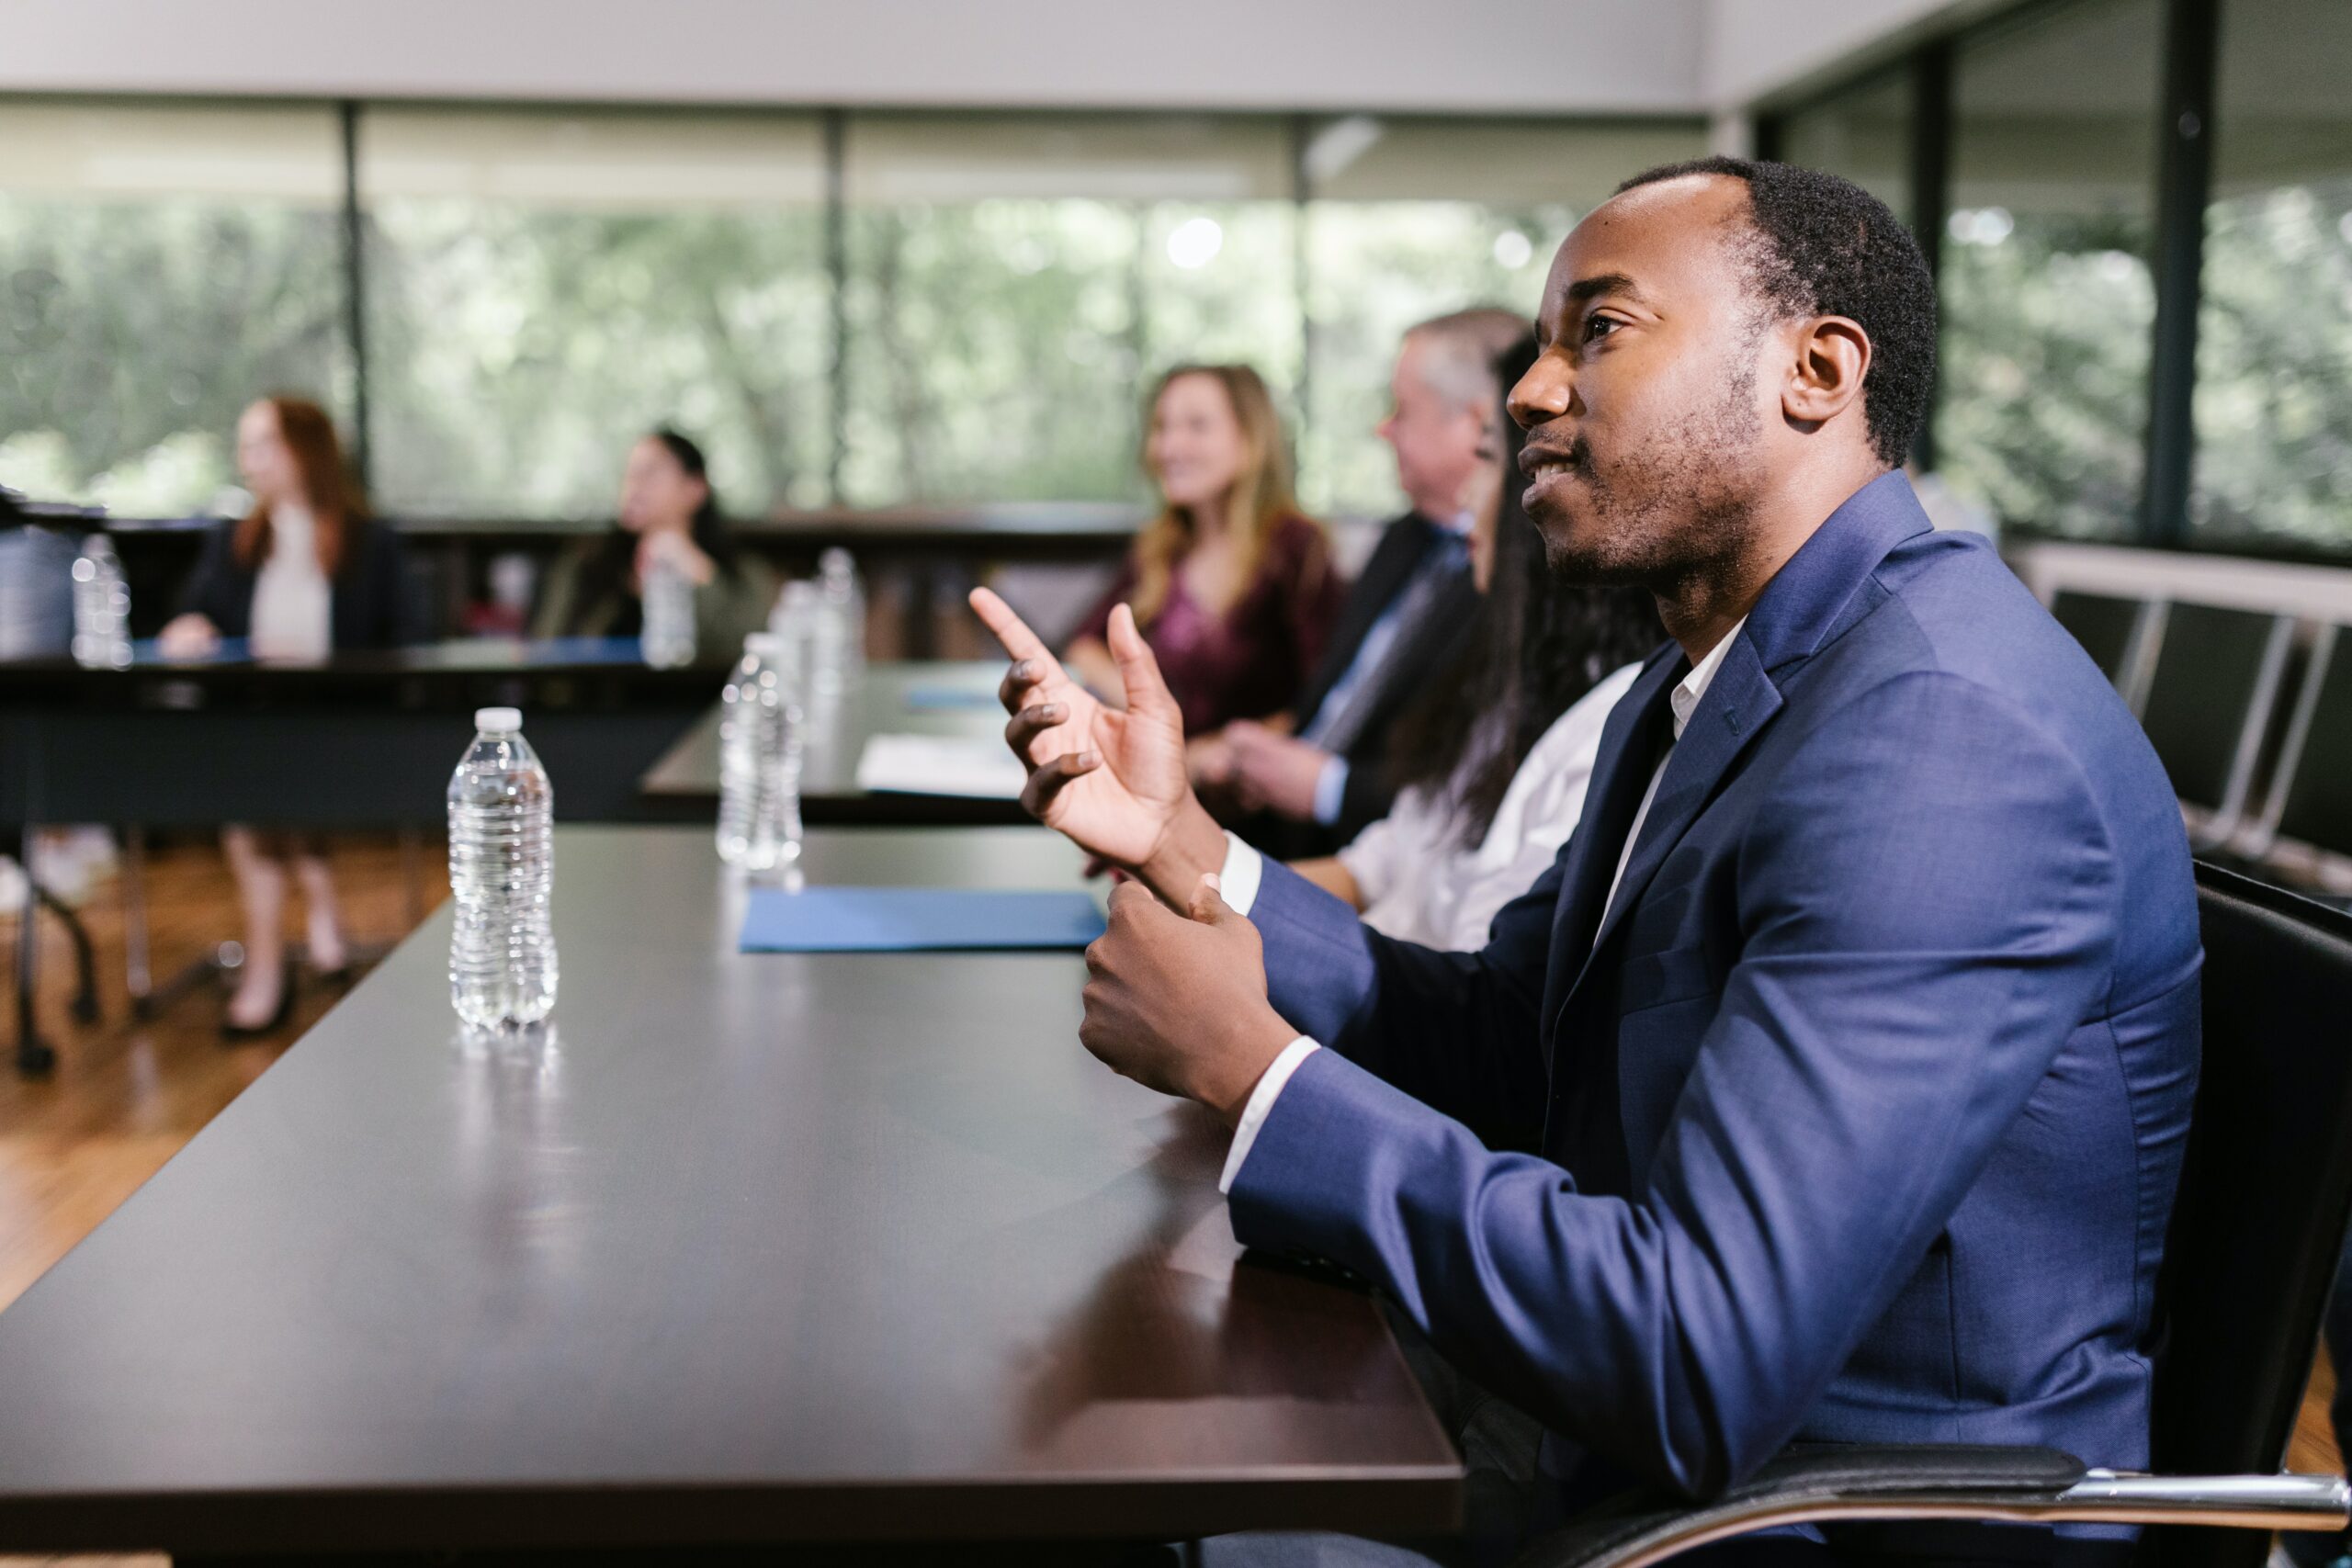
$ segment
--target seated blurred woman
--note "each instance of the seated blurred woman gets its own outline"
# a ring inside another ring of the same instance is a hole
[[[1122,576],[1087,618],[1064,657],[1075,675],[1102,694],[1124,690],[1105,640],[1109,615],[1118,603],[1128,602],[1182,709],[1187,735],[1210,735],[1231,720],[1262,717],[1286,706],[1315,667],[1343,593],[1323,529],[1296,507],[1279,416],[1262,378],[1247,366],[1183,366],[1167,372],[1154,390],[1143,460],[1162,493],[1162,512],[1139,535]]]
[[[1366,922],[1387,934],[1448,952],[1482,948],[1494,913],[1536,883],[1578,823],[1605,719],[1634,682],[1641,660],[1666,638],[1652,596],[1644,589],[1564,586],[1548,573],[1540,535],[1520,503],[1520,430],[1499,407],[1493,426],[1495,489],[1477,513],[1471,541],[1473,580],[1485,597],[1470,651],[1453,678],[1430,682],[1425,698],[1399,722],[1393,740],[1401,791],[1389,816],[1369,826],[1336,857],[1301,863],[1295,869],[1361,910]],[[1500,357],[1497,375],[1507,392],[1534,359],[1532,338]]]
[[[642,628],[641,582],[659,560],[674,565],[693,587],[696,657],[708,662],[732,660],[746,636],[763,629],[778,589],[777,579],[764,565],[743,551],[722,513],[700,448],[684,435],[666,427],[642,437],[632,448],[624,471],[617,525],[603,536],[581,540],[558,558],[543,588],[532,628],[535,636],[635,637]]]
[[[182,597],[182,612],[162,630],[164,651],[182,656],[208,653],[224,637],[246,637],[255,659],[317,660],[334,649],[382,649],[414,640],[421,631],[420,605],[393,530],[365,516],[363,500],[347,472],[331,419],[316,403],[282,395],[257,401],[243,412],[237,430],[237,461],[254,506],[247,515],[214,529]],[[233,1039],[269,1032],[284,1025],[294,994],[282,932],[288,869],[304,890],[308,961],[327,979],[342,978],[349,964],[322,843],[311,836],[232,826],[222,839],[243,902],[245,961],[223,1017],[223,1036]]]

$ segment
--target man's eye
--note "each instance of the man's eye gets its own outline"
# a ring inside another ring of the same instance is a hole
[[[1610,332],[1624,324],[1615,319],[1597,315],[1588,319],[1585,324],[1584,341],[1589,343],[1607,335]]]

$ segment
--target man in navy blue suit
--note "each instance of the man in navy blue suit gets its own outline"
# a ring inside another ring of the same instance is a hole
[[[1436,953],[1370,932],[1343,906],[1216,829],[1185,790],[1178,720],[1129,617],[1112,624],[1128,692],[1124,714],[1098,708],[999,604],[979,604],[1017,660],[1004,690],[1033,812],[1135,876],[1090,955],[1083,1043],[1119,1072],[1204,1103],[1238,1129],[1225,1177],[1236,1234],[1252,1247],[1335,1261],[1377,1284],[1452,1365],[1543,1423],[1541,1470],[1525,1530],[1635,1482],[1713,1493],[1794,1442],[2043,1443],[2114,1468],[2148,1460],[2150,1303],[2198,1073],[2199,951],[2186,836],[2160,764],[2106,682],[1978,537],[1933,533],[1898,468],[1925,412],[1934,358],[1934,290],[1915,243],[1887,209],[1842,179],[1720,158],[1641,175],[1577,226],[1555,260],[1537,325],[1542,355],[1510,399],[1527,435],[1527,504],[1562,575],[1649,586],[1671,636],[1610,720],[1582,823],[1548,874],[1498,916],[1480,953]],[[2032,1533],[1998,1551],[2093,1557],[2112,1542]],[[1948,1534],[1838,1549],[1979,1552]]]

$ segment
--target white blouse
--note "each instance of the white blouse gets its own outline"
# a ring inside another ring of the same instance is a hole
[[[318,556],[315,520],[306,507],[282,503],[271,510],[268,554],[257,573],[250,610],[249,642],[255,658],[308,661],[324,660],[332,649],[332,590]]]
[[[1580,818],[1605,721],[1639,673],[1636,663],[1612,672],[1553,722],[1515,773],[1486,836],[1475,850],[1461,847],[1453,831],[1453,802],[1461,780],[1449,781],[1442,792],[1418,786],[1401,793],[1387,817],[1368,826],[1340,855],[1364,901],[1363,920],[1385,934],[1443,951],[1474,951],[1485,945],[1489,924],[1503,905],[1531,888],[1555,859]]]

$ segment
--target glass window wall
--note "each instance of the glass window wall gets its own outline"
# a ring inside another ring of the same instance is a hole
[[[351,389],[342,264],[340,123],[334,109],[20,102],[0,104],[0,482],[39,497],[103,503],[122,515],[169,516],[236,509],[233,428],[241,409],[254,398],[279,391],[309,396],[347,417]]]
[[[1950,209],[1942,257],[1943,355],[1938,433],[1941,471],[1956,489],[2007,524],[2075,537],[2124,538],[2134,531],[2143,478],[2154,288],[2150,263],[2164,12],[2158,0],[2080,0],[2036,8],[2016,22],[1965,39],[1956,52]]]
[[[364,271],[375,479],[380,503],[396,513],[491,516],[609,516],[627,451],[638,434],[673,423],[704,445],[718,493],[741,515],[826,500],[831,429],[826,390],[831,315],[823,247],[825,175],[820,126],[814,117],[650,112],[461,111],[390,106],[362,118],[358,182],[369,238]]]
[[[2193,541],[2200,547],[2261,545],[2338,552],[2352,549],[2352,98],[2346,96],[2343,71],[2352,57],[2352,7],[2324,0],[2228,0],[2220,43],[2212,198],[2206,209],[2194,412],[2198,444],[2189,518]]]

